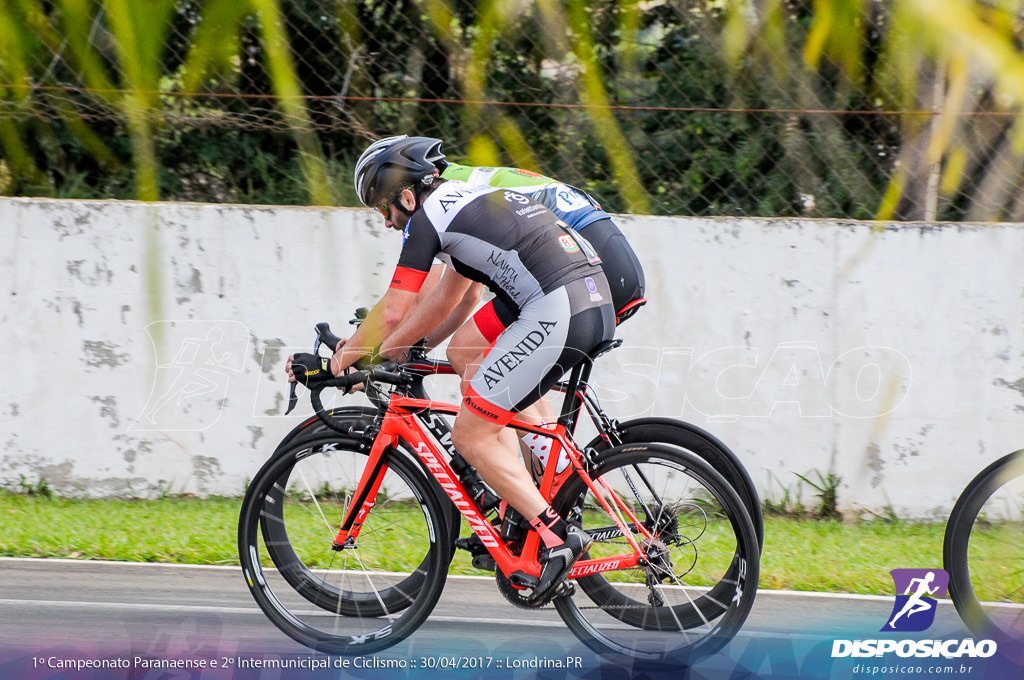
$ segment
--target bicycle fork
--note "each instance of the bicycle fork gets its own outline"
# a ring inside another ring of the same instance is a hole
[[[385,459],[387,453],[393,450],[394,437],[379,435],[374,442],[353,498],[346,512],[338,532],[332,545],[333,550],[338,551],[355,548],[359,532],[374,505],[383,480],[386,466]]]

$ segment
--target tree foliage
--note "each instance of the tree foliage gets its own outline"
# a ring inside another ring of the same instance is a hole
[[[129,0],[0,0],[0,193],[258,203],[356,203],[349,182],[351,167],[362,148],[379,135],[406,133],[441,137],[456,160],[482,164],[514,164],[544,172],[589,190],[611,210],[666,214],[1005,219],[1024,215],[1019,183],[1024,131],[1015,121],[1024,78],[1017,3],[984,3],[965,0],[623,0],[388,0],[162,0],[142,6]]]

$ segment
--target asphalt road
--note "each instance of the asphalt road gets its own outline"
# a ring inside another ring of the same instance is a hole
[[[11,678],[219,678],[422,677],[528,677],[635,678],[639,669],[611,668],[574,638],[553,610],[529,611],[512,607],[502,599],[491,579],[451,576],[441,601],[425,625],[405,641],[372,659],[349,660],[348,670],[317,671],[308,666],[326,661],[279,632],[254,604],[238,568],[52,560],[0,559],[0,680]],[[812,662],[821,663],[836,639],[876,638],[893,606],[893,598],[761,591],[741,635],[693,678],[796,677]],[[941,603],[929,639],[968,636],[948,601]],[[132,667],[125,672],[53,668],[73,659],[116,659]],[[237,666],[258,666],[262,659],[300,657],[307,666],[291,672],[255,668],[240,673]],[[146,659],[174,660],[193,666],[188,671],[148,668]],[[378,668],[384,663],[406,664],[406,670]],[[452,662],[471,668],[451,669]],[[820,677],[839,677],[830,671]],[[665,677],[683,677],[677,671]]]

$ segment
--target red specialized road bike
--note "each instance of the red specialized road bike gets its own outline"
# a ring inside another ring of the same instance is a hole
[[[369,654],[398,643],[425,622],[441,594],[451,560],[459,547],[471,551],[476,566],[494,571],[500,593],[521,608],[553,607],[572,632],[598,653],[674,663],[717,650],[734,636],[748,615],[756,593],[760,548],[758,535],[743,501],[729,482],[698,454],[673,444],[634,442],[604,447],[579,447],[573,439],[594,358],[615,345],[608,343],[580,361],[562,387],[566,395],[557,424],[543,428],[514,418],[508,427],[550,439],[554,461],[563,450],[571,463],[561,474],[549,463],[537,485],[561,515],[596,539],[559,589],[545,599],[531,597],[539,575],[539,536],[510,508],[498,517],[498,500],[451,444],[451,423],[459,406],[428,399],[422,386],[424,376],[450,371],[447,364],[418,357],[402,365],[377,366],[311,386],[311,400],[317,415],[291,432],[252,480],[239,517],[239,553],[247,584],[260,607],[283,632],[311,648],[330,654]],[[328,410],[322,405],[321,390],[331,387],[345,389],[363,382],[372,407]],[[459,539],[462,519],[473,533]],[[318,339],[330,337],[321,324]]]

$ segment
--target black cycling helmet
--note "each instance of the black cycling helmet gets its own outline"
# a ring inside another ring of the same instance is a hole
[[[447,164],[440,148],[443,142],[439,139],[401,135],[381,139],[370,145],[359,158],[354,171],[354,184],[357,194],[364,205],[374,207],[392,199],[403,189],[416,184],[424,178],[441,172]]]

